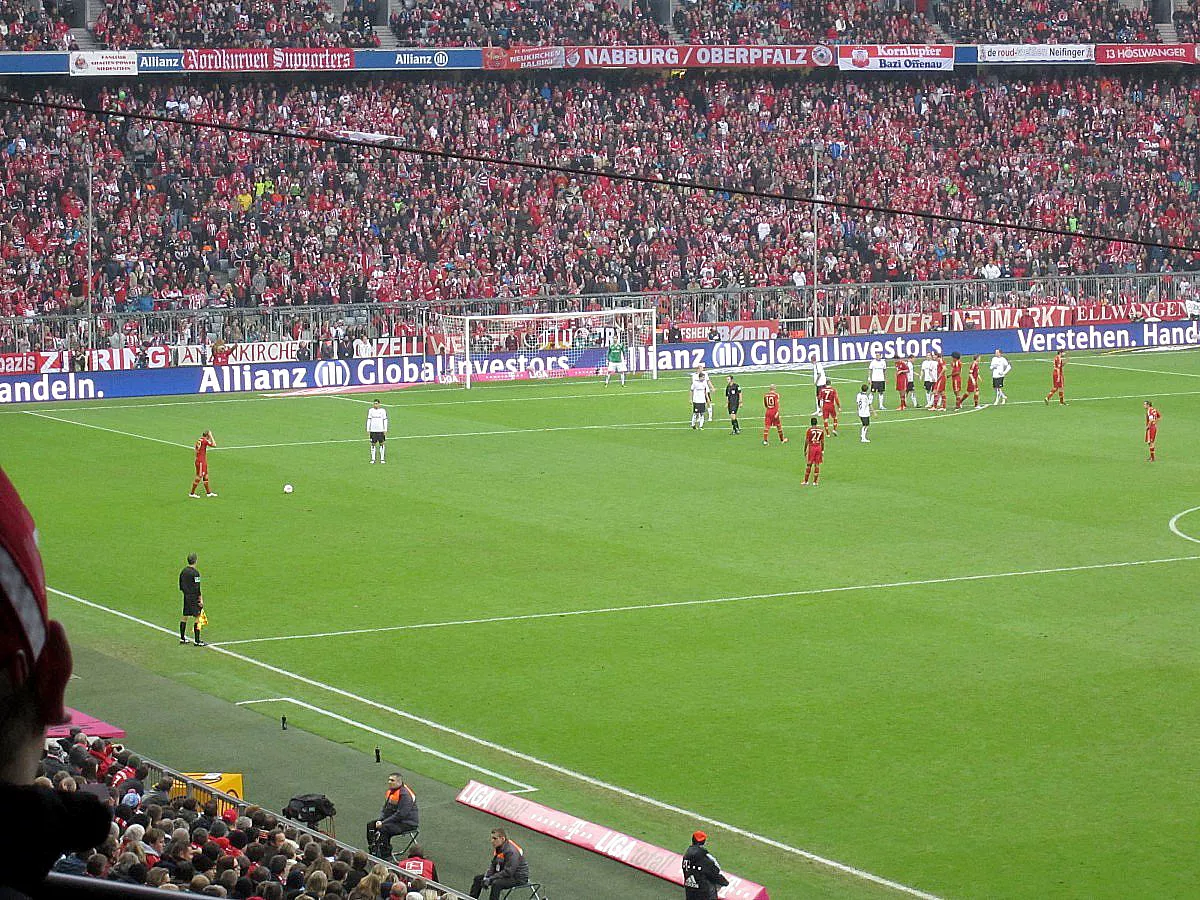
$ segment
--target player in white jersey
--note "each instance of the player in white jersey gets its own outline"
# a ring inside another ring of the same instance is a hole
[[[868,430],[870,425],[872,410],[871,394],[867,384],[862,384],[859,392],[856,396],[856,405],[861,425],[860,440],[864,443],[869,443]]]
[[[388,429],[388,417],[386,409],[382,408],[379,400],[375,399],[367,413],[366,428],[371,447],[371,464],[376,463],[376,449],[378,448],[379,460],[381,464],[386,464],[386,436]]]
[[[885,410],[884,401],[887,363],[882,357],[880,353],[876,352],[868,364],[869,378],[872,392],[877,398],[879,410]]]
[[[706,418],[706,407],[709,401],[711,387],[702,368],[692,375],[689,391],[693,409],[690,426],[694,429],[702,429]]]
[[[934,395],[933,391],[937,376],[937,362],[931,355],[926,357],[921,364],[921,373],[922,381],[925,392],[925,409],[931,409],[934,401]]]
[[[1008,399],[1004,389],[1005,378],[1012,368],[1011,364],[1003,354],[1000,349],[996,349],[993,357],[989,364],[995,392],[995,404],[1000,405],[1006,404]]]
[[[819,394],[821,389],[830,382],[824,364],[818,359],[814,359],[812,364],[813,368],[813,381],[815,391],[818,397],[816,410],[816,414],[820,415],[820,405]]]
[[[712,387],[712,383],[707,373],[703,364],[699,364],[698,370],[705,383],[707,392],[705,401],[707,418],[709,422],[713,422]]]

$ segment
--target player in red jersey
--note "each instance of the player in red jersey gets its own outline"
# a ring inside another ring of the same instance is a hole
[[[944,358],[941,353],[936,353],[935,356],[937,369],[934,387],[934,410],[946,410],[946,366]]]
[[[962,364],[961,355],[958,351],[954,351],[951,355],[952,357],[951,372],[951,386],[956,398],[956,409],[960,409],[965,396],[962,392]],[[945,401],[943,397],[943,408],[945,408]]]
[[[207,429],[195,443],[195,465],[196,475],[189,496],[197,499],[196,488],[203,481],[207,497],[214,497],[218,495],[211,490],[208,476],[207,453],[208,448],[216,446],[212,433]]]
[[[834,436],[838,436],[838,420],[840,408],[840,399],[836,390],[831,383],[827,383],[818,390],[818,398],[824,429],[827,434],[831,432]],[[832,419],[832,429],[829,428]]]
[[[1064,382],[1064,376],[1065,356],[1063,350],[1058,350],[1053,358],[1052,379],[1052,389],[1045,399],[1045,403],[1048,405],[1052,397],[1057,393],[1059,397],[1059,401],[1061,405],[1065,405]]]
[[[823,451],[826,432],[824,426],[819,426],[817,417],[811,417],[810,426],[805,432],[806,465],[803,484],[808,486],[811,473],[813,487],[819,483],[820,467],[823,460]]]
[[[899,396],[899,409],[903,410],[907,408],[906,400],[912,384],[912,364],[911,359],[897,358],[895,364],[895,382],[896,390]]]
[[[1161,416],[1160,412],[1154,407],[1151,401],[1147,400],[1144,403],[1146,418],[1145,441],[1149,448],[1149,461],[1153,462],[1156,458],[1156,446],[1157,424]]]
[[[972,359],[967,378],[966,387],[966,391],[963,395],[963,403],[967,397],[972,397],[974,408],[979,408],[979,386],[980,382],[979,369],[979,355],[975,354]]]
[[[773,426],[777,429],[781,443],[788,443],[782,428],[780,416],[780,398],[776,390],[776,386],[772,384],[764,397],[765,416],[763,436],[763,444],[767,445],[770,431]]]

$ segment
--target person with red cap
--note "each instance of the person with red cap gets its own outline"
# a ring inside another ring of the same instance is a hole
[[[729,882],[723,875],[716,859],[710,854],[705,845],[707,834],[700,830],[693,832],[691,845],[682,857],[683,884],[685,889],[685,900],[716,900],[720,887],[727,886]]]
[[[63,698],[72,668],[70,648],[62,624],[49,620],[45,578],[32,517],[6,474],[0,468],[0,810],[0,847],[4,848],[6,863],[0,867],[0,894],[11,896],[34,891],[57,859],[65,853],[97,846],[106,839],[112,814],[88,792],[63,793],[33,786],[46,728],[67,721]]]

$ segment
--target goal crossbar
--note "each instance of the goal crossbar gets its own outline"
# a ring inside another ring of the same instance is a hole
[[[442,331],[444,352],[449,358],[448,379],[469,388],[478,381],[538,379],[620,374],[622,384],[627,374],[657,378],[657,309],[619,307],[610,309],[556,313],[522,313],[498,315],[437,315],[434,325]]]

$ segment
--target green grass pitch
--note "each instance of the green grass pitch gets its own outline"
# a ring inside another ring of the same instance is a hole
[[[387,466],[370,466],[363,428],[370,396],[171,398],[28,407],[0,411],[0,458],[38,518],[51,587],[173,631],[180,606],[175,579],[187,551],[199,552],[215,650],[181,649],[173,636],[55,594],[51,606],[78,644],[114,651],[229,700],[288,696],[540,787],[539,801],[671,847],[695,820],[577,779],[576,772],[747,831],[720,834],[721,863],[785,898],[897,896],[856,876],[830,873],[760,836],[947,898],[1180,897],[1196,891],[1200,724],[1200,545],[1171,532],[1168,521],[1200,503],[1200,353],[1076,354],[1067,365],[1068,407],[1044,406],[1050,371],[1046,357],[1015,358],[1008,406],[956,415],[885,411],[860,445],[851,403],[860,371],[834,369],[845,410],[842,437],[829,440],[820,489],[801,488],[802,437],[813,396],[807,372],[744,375],[743,436],[730,437],[722,407],[703,433],[689,430],[686,385],[681,375],[605,387],[595,380],[398,391],[382,395],[392,417]],[[209,454],[216,499],[188,500],[194,439],[209,427],[220,445]],[[790,445],[761,446],[761,395],[770,381],[779,384]],[[455,764],[413,752],[410,767],[457,786],[473,775]],[[1162,412],[1158,463],[1145,461],[1142,400],[1150,397]],[[371,746],[378,738],[316,713],[304,727]],[[1178,518],[1177,528],[1200,539],[1200,511]],[[507,747],[570,771],[554,771],[498,750]],[[356,634],[271,641],[261,639],[338,631]],[[495,743],[489,748],[429,722]]]

